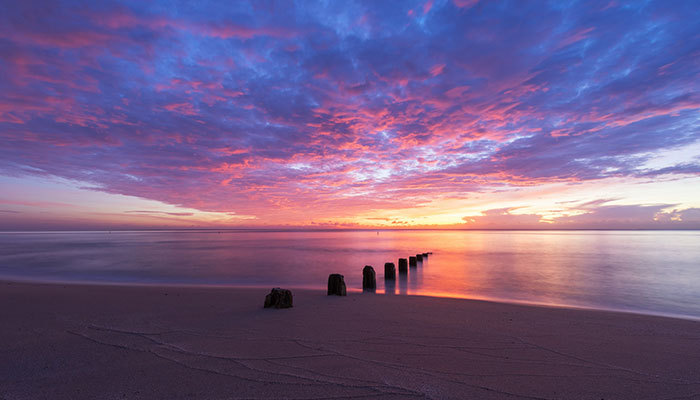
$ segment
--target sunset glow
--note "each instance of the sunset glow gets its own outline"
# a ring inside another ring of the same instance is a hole
[[[29,1],[0,3],[0,229],[233,228],[237,227],[360,228],[368,227],[501,228],[700,228],[700,9],[696,1],[615,1],[499,2],[471,0],[429,0],[400,2],[355,1],[319,2],[131,2]]]

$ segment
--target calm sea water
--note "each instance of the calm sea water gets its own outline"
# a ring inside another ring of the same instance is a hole
[[[225,285],[303,288],[325,288],[329,273],[344,273],[349,290],[361,290],[361,269],[370,264],[377,270],[378,293],[431,295],[610,309],[700,318],[700,231],[444,231],[379,231],[282,232],[220,231],[81,232],[0,233],[0,279],[56,281]],[[434,254],[393,286],[384,287],[383,263],[428,251]]]

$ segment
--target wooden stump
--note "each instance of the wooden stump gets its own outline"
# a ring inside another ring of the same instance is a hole
[[[273,288],[270,293],[266,296],[264,304],[264,308],[277,308],[275,309],[289,308],[293,307],[293,296],[291,291],[286,289],[277,288]]]
[[[408,271],[408,260],[405,258],[399,258],[398,263],[399,274],[406,274]]]
[[[417,266],[417,258],[414,256],[410,256],[409,259],[409,265],[413,267]]]
[[[373,267],[368,265],[364,267],[363,272],[363,291],[372,291],[372,292],[376,291],[376,275]]]
[[[384,274],[385,280],[395,280],[396,278],[396,271],[394,263],[385,263],[384,270]]]
[[[344,280],[344,276],[340,274],[330,274],[328,280],[328,290],[327,294],[329,295],[346,296],[346,286]]]

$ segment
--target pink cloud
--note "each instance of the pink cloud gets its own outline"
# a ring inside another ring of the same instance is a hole
[[[194,116],[198,115],[198,113],[194,106],[190,103],[177,103],[167,104],[162,107],[167,110],[172,112],[176,112],[185,115]]]
[[[433,0],[428,0],[423,6],[423,13],[424,15],[428,13],[431,9],[433,5]]]
[[[479,0],[453,0],[453,1],[455,5],[456,6],[460,8],[469,8],[473,6],[479,2]]]

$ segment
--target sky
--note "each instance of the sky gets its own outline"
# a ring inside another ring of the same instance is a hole
[[[18,1],[0,0],[0,230],[271,227],[320,228],[610,229],[699,229],[700,225],[700,11],[697,1],[481,1],[477,0],[363,1]]]

